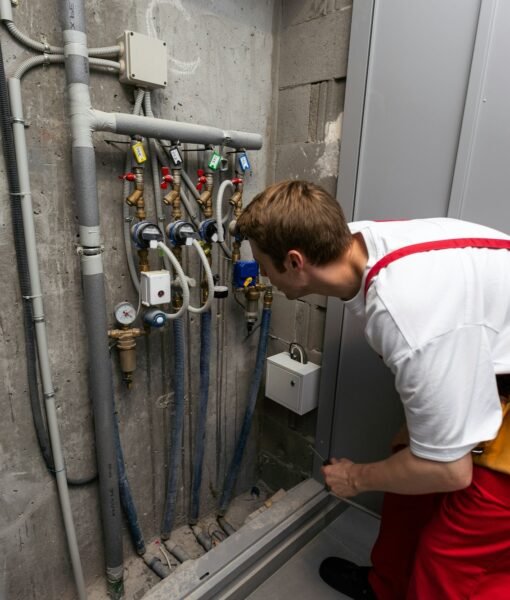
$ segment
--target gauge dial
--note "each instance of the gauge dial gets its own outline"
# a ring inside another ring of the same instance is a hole
[[[121,325],[131,325],[135,320],[137,315],[135,307],[129,302],[125,301],[118,304],[114,309],[114,315],[117,322]]]

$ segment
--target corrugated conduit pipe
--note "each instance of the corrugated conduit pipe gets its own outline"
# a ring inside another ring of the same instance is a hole
[[[21,78],[14,77],[8,81],[10,102],[13,125],[14,142],[19,180],[19,195],[21,204],[32,299],[32,312],[35,329],[39,367],[44,398],[57,484],[71,562],[79,598],[85,600],[86,596],[85,586],[70,501],[55,404],[55,393],[53,385],[49,357],[46,328],[40,280],[30,184],[28,156],[25,133],[21,93]],[[26,71],[18,72],[19,77]]]
[[[31,303],[32,298],[27,255],[20,203],[19,199],[20,193],[18,173],[14,148],[14,139],[11,125],[12,123],[9,105],[3,58],[0,46],[0,99],[2,122],[2,136],[4,148],[4,155],[11,199],[12,220],[17,267],[21,293],[23,300],[23,314],[27,363],[27,375],[32,415],[38,441],[44,461],[49,472],[55,475],[55,468],[48,435],[39,399],[34,330]],[[75,486],[84,485],[95,481],[98,473],[86,478],[73,478],[67,477],[67,484]]]
[[[271,315],[271,307],[264,307],[262,314],[259,339],[254,374],[250,386],[248,396],[248,401],[245,413],[242,427],[232,460],[226,477],[223,491],[218,511],[219,517],[223,517],[227,511],[240,468],[246,445],[251,428],[254,413],[259,389],[262,377],[265,357],[267,348]]]

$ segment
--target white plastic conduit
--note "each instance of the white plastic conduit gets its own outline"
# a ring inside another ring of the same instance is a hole
[[[190,295],[187,278],[178,260],[168,247],[162,242],[157,242],[156,247],[162,250],[168,258],[174,268],[182,287],[183,302],[181,308],[175,313],[165,313],[166,317],[171,320],[179,318],[184,315],[186,311],[190,308],[189,305]]]
[[[217,227],[218,243],[223,243],[224,239],[223,224],[227,221],[228,217],[228,213],[224,217],[222,216],[223,202],[223,197],[226,189],[228,188],[232,191],[234,191],[234,185],[231,180],[224,180],[220,186],[218,192],[216,199],[215,208],[215,218]]]
[[[212,271],[207,258],[199,242],[193,240],[192,244],[197,251],[202,262],[205,272],[207,280],[208,288],[208,297],[206,302],[200,307],[188,306],[188,310],[194,314],[198,314],[207,311],[210,307],[212,303],[214,296],[214,281]]]

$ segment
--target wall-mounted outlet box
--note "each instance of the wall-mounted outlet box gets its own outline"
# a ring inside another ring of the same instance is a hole
[[[171,302],[171,292],[170,275],[169,271],[163,270],[159,270],[157,271],[141,272],[140,290],[141,298],[141,303],[145,306],[155,306]]]
[[[131,31],[125,31],[118,41],[121,49],[120,58],[121,70],[119,79],[121,83],[133,85],[149,89],[162,88],[167,85],[167,53],[166,42]]]
[[[288,352],[283,352],[267,358],[266,386],[265,391],[266,396],[298,414],[302,415],[317,407],[320,376],[320,366],[310,362],[302,363],[291,358]]]

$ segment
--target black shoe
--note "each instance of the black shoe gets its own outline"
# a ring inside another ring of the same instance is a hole
[[[377,599],[368,581],[368,575],[371,567],[365,566],[359,566],[348,560],[337,557],[327,557],[321,564],[319,570],[320,577],[331,587],[355,600],[377,600]]]

